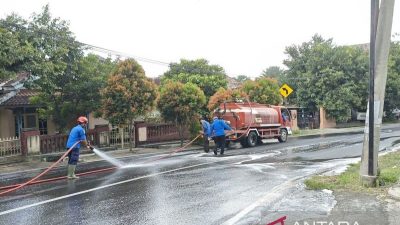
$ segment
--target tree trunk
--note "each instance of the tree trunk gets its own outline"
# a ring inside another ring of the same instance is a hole
[[[178,123],[177,117],[175,121],[175,123],[178,131],[179,139],[180,137],[181,147],[183,146],[183,137],[182,126],[183,128],[182,124]]]
[[[135,129],[134,122],[133,118],[130,122],[129,129],[129,134],[130,146],[129,150],[132,151],[133,151],[133,147],[136,140],[133,138],[135,138],[134,133]]]
[[[124,128],[123,126],[120,130],[121,144],[121,149],[124,149]]]
[[[180,132],[178,133],[180,133],[181,147],[183,147],[184,136],[183,133],[183,126],[181,123],[179,127]]]

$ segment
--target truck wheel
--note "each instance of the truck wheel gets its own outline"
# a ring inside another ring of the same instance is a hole
[[[288,133],[286,129],[280,129],[280,136],[278,138],[279,142],[286,142],[287,140]]]
[[[250,132],[247,137],[247,143],[249,147],[253,147],[257,145],[258,136],[256,132]]]
[[[244,148],[248,147],[247,138],[242,138],[240,141],[241,146]]]

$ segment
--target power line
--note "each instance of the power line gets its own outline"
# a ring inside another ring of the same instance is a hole
[[[110,55],[121,56],[129,58],[132,58],[136,60],[145,62],[159,65],[164,66],[169,66],[169,63],[157,60],[147,58],[133,55],[128,53],[121,52],[97,46],[77,41],[74,36],[73,38],[73,42],[89,47],[92,50]],[[27,31],[30,29],[22,25],[9,23],[6,20],[5,22],[8,26]],[[42,35],[49,35],[45,32],[40,30],[36,30],[34,31]],[[56,36],[58,35],[57,34],[53,34],[53,38],[60,38]]]
[[[133,58],[139,61],[141,61],[156,64],[164,66],[169,66],[169,63],[157,60],[147,58],[133,55],[128,53],[121,52],[97,46],[80,42],[77,43],[79,43],[90,48],[90,49],[95,51],[104,53],[117,56],[122,56],[130,58]]]

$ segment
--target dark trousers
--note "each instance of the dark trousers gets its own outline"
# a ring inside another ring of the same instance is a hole
[[[217,152],[217,148],[220,148],[221,150],[220,154],[224,154],[225,143],[226,139],[225,135],[221,135],[223,136],[216,136],[214,140],[215,141],[215,145],[214,154],[218,153]]]
[[[79,159],[79,148],[75,148],[71,150],[68,154],[68,164],[73,165],[77,165],[77,163]]]
[[[207,154],[209,151],[209,143],[208,136],[206,135],[203,136],[204,141],[203,146],[204,146],[204,150]]]

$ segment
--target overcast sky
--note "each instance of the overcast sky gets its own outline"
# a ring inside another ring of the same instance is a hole
[[[100,47],[168,63],[177,62],[182,58],[189,59],[205,58],[212,64],[217,64],[223,67],[229,76],[233,77],[241,74],[253,77],[259,76],[266,67],[273,66],[283,66],[282,62],[286,57],[284,50],[286,46],[297,45],[310,40],[315,32],[321,35],[326,39],[331,37],[336,45],[349,45],[369,42],[370,16],[370,0],[211,0],[114,0],[110,1],[78,0],[0,0],[0,17],[3,18],[13,12],[27,18],[31,16],[33,12],[39,13],[44,5],[49,3],[53,17],[59,17],[70,22],[70,28],[75,34],[78,41]],[[149,77],[154,77],[160,75],[167,70],[168,66],[152,63],[147,63],[139,60]],[[394,10],[392,33],[400,33],[400,4],[398,1]]]

